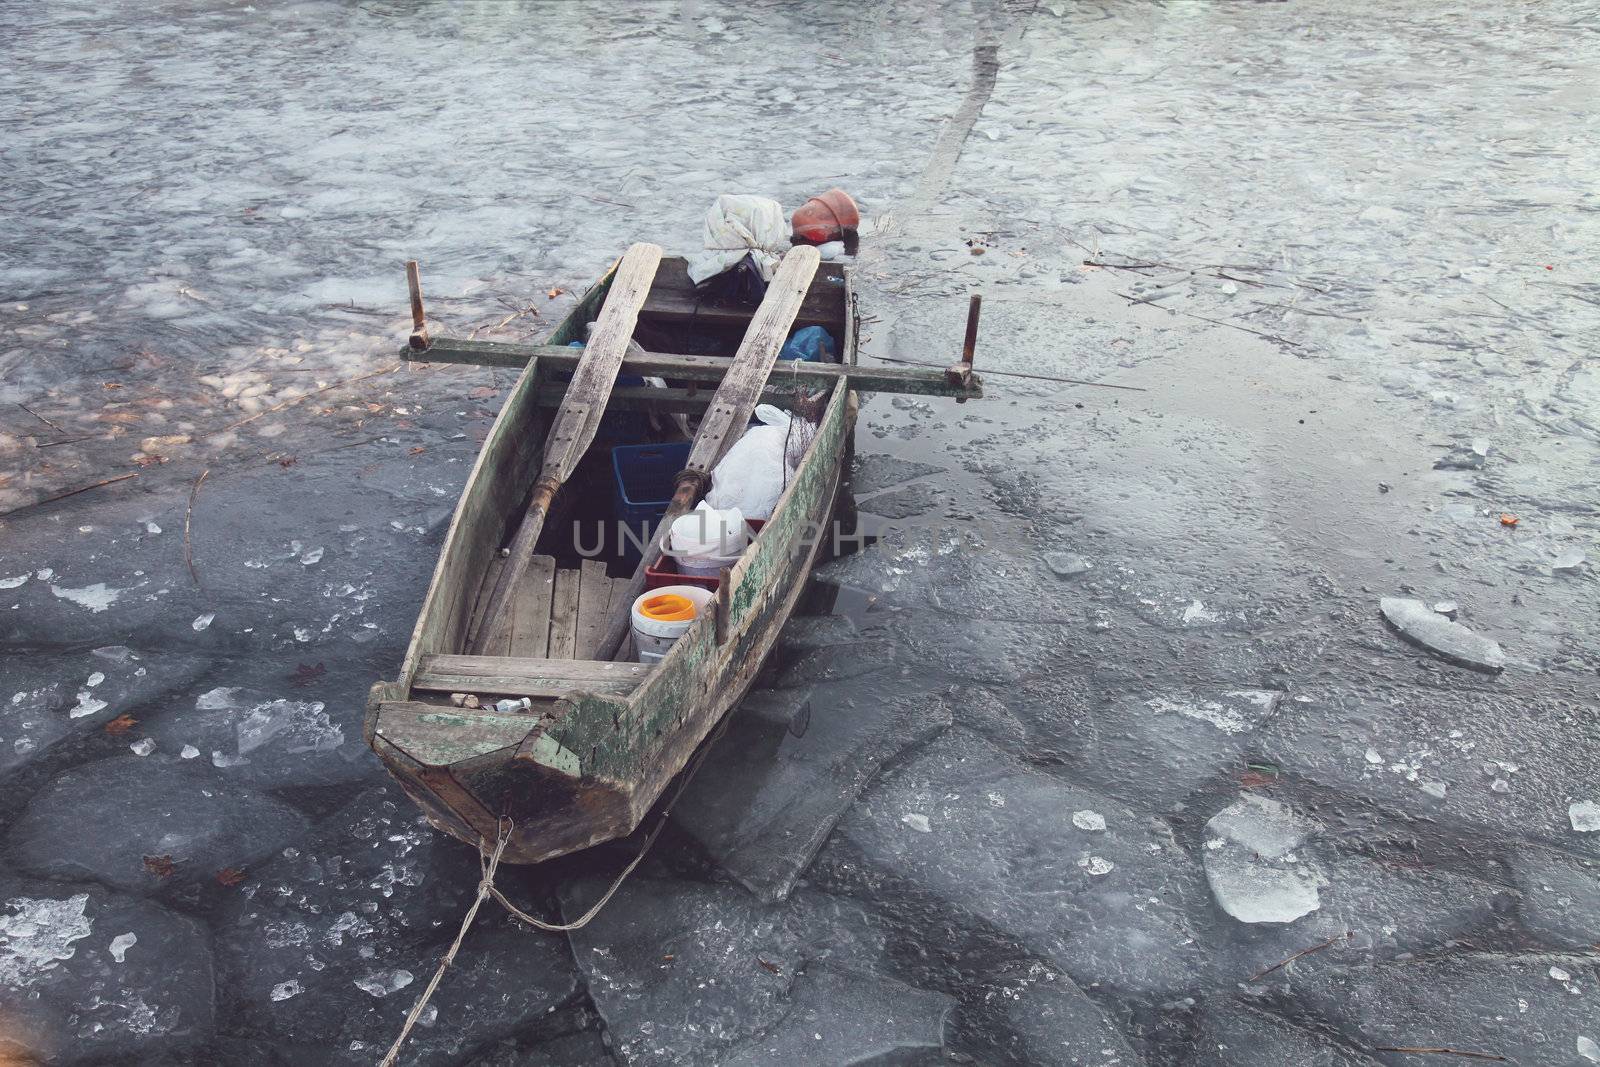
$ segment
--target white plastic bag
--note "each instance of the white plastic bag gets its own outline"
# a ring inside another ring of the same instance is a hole
[[[718,196],[705,215],[704,240],[705,251],[688,257],[688,275],[696,285],[731,268],[748,254],[753,254],[765,280],[770,280],[781,255],[790,246],[788,221],[780,204],[768,198],[748,195],[723,194]]]
[[[759,405],[754,413],[762,425],[750,427],[713,469],[710,489],[704,498],[714,509],[736,508],[747,518],[768,520],[815,434],[815,427],[803,418],[793,418],[787,413],[771,405]]]

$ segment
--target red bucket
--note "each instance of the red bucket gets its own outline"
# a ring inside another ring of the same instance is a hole
[[[792,233],[798,238],[815,245],[842,238],[846,231],[856,231],[860,222],[859,208],[847,192],[837,187],[817,196],[812,197],[792,214]]]

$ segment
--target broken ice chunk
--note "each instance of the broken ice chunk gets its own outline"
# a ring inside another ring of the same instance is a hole
[[[1590,800],[1575,802],[1569,805],[1569,818],[1572,828],[1579,832],[1591,832],[1600,831],[1600,803]]]
[[[302,987],[298,980],[291,979],[272,986],[270,993],[270,999],[275,1002],[280,1002],[291,998],[302,992]]]
[[[139,940],[132,931],[115,936],[110,943],[109,950],[115,962],[120,963],[125,962],[126,952]]]
[[[304,565],[309,566],[317,563],[323,558],[325,550],[322,546],[302,554],[299,561]]]
[[[13,991],[28,985],[56,966],[57,962],[73,958],[76,952],[75,942],[90,935],[91,924],[84,914],[90,897],[85,893],[62,899],[15,897],[5,902],[12,913],[0,916],[0,984]]]
[[[93,714],[102,710],[108,706],[106,702],[92,697],[87,689],[81,689],[77,695],[78,704],[69,711],[69,717],[74,719]]]
[[[910,828],[922,833],[931,833],[931,827],[928,816],[918,813],[908,813],[903,815],[901,821]]]
[[[1576,1052],[1589,1062],[1600,1063],[1600,1045],[1586,1035],[1579,1035],[1576,1040]]]
[[[1256,729],[1275,713],[1283,695],[1275,690],[1240,689],[1220,691],[1204,696],[1188,693],[1154,697],[1144,702],[1147,707],[1160,714],[1175,714],[1208,724],[1228,734],[1238,734]]]
[[[152,739],[147,737],[133,743],[129,747],[136,755],[143,756],[147,756],[154,752],[156,747],[156,742]]]
[[[1088,831],[1104,831],[1107,825],[1103,816],[1094,811],[1085,809],[1074,812],[1072,816],[1072,823],[1080,829]]]
[[[1430,651],[1451,663],[1494,674],[1504,669],[1505,654],[1497,643],[1474,633],[1469,629],[1431,610],[1418,599],[1384,597],[1380,601],[1380,610],[1387,622],[1406,640]]]
[[[74,589],[52,585],[51,590],[53,595],[84,607],[94,613],[103,612],[116,602],[123,590],[108,588],[105,583],[95,583],[88,586]],[[48,572],[40,572],[41,581],[45,578]]]
[[[236,695],[239,691],[239,687],[217,687],[198,696],[195,703],[196,710],[219,710],[232,709],[239,706],[236,701]]]
[[[95,671],[89,675],[86,681],[86,687],[91,688],[95,687],[104,682],[106,676],[103,672]]]
[[[354,982],[356,986],[375,998],[381,998],[406,987],[413,981],[412,973],[403,969],[376,972]]]
[[[1044,561],[1051,571],[1060,578],[1072,578],[1085,573],[1093,568],[1093,564],[1083,557],[1072,553],[1053,552],[1045,554]]]
[[[321,752],[339,748],[345,742],[342,728],[332,723],[322,702],[307,702],[279,699],[255,705],[238,723],[236,728],[238,753],[242,756],[274,740],[280,741],[282,749],[288,753]]]
[[[1316,826],[1281,803],[1249,793],[1213,817],[1205,827],[1216,844],[1209,843],[1203,859],[1206,876],[1218,905],[1236,920],[1253,923],[1289,923],[1320,907],[1319,889],[1328,883],[1319,870],[1298,861],[1292,852]]]
[[[1107,874],[1115,868],[1113,863],[1101,857],[1092,855],[1079,859],[1078,865],[1085,868],[1092,876],[1102,876]]]
[[[212,623],[215,617],[215,613],[205,613],[193,619],[192,628],[197,632],[206,630]]]
[[[195,746],[186,744],[180,752],[180,757],[184,759],[192,759],[199,756],[200,752]]]

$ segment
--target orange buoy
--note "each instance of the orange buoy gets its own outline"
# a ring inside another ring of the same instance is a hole
[[[792,233],[802,239],[816,245],[840,238],[848,231],[855,231],[860,225],[859,209],[848,193],[837,187],[810,198],[792,214]]]

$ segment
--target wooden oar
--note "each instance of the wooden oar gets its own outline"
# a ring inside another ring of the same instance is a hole
[[[631,605],[644,589],[646,569],[660,558],[662,540],[674,520],[689,511],[707,487],[711,470],[745,431],[776,359],[788,335],[821,261],[816,248],[800,245],[786,253],[746,331],[742,341],[699,426],[685,470],[679,474],[673,499],[649,543],[643,548],[643,556],[621,600],[622,610],[614,613],[596,651],[596,659],[611,659],[621,644],[631,623]]]
[[[511,603],[518,584],[531,561],[542,526],[556,492],[571,475],[594,438],[634,330],[640,310],[650,290],[664,250],[655,244],[637,243],[630,247],[617,267],[602,310],[551,425],[545,446],[543,464],[525,512],[468,646],[481,655]]]

